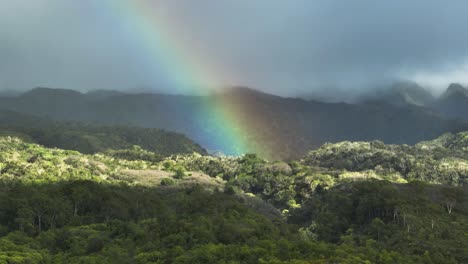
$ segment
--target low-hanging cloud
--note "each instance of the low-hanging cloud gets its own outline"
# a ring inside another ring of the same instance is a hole
[[[468,2],[454,0],[449,2],[425,0],[364,1],[304,0],[283,1],[259,0],[198,0],[145,0],[157,2],[153,7],[163,9],[162,14],[183,27],[173,34],[183,34],[194,42],[187,44],[193,48],[200,47],[199,54],[231,74],[219,77],[228,85],[246,85],[269,92],[287,95],[318,93],[323,89],[329,92],[335,89],[344,95],[400,79],[413,80],[439,91],[452,82],[468,83],[468,15]],[[149,67],[137,40],[131,39],[131,35],[123,33],[122,26],[127,18],[116,18],[109,15],[106,5],[89,0],[78,1],[70,0],[0,0],[0,89],[26,89],[36,86],[46,86],[79,89],[114,89],[121,90],[142,86],[163,90],[170,85],[158,67]]]

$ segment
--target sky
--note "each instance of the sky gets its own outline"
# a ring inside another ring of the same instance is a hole
[[[39,86],[83,90],[103,89],[124,90],[148,90],[170,92],[174,83],[167,75],[167,66],[173,71],[181,68],[196,75],[200,66],[205,75],[201,79],[204,85],[228,86],[241,85],[280,95],[315,94],[346,96],[374,89],[399,80],[410,80],[432,89],[435,93],[440,92],[453,82],[468,83],[468,1],[398,0],[389,1],[361,0],[350,1],[332,0],[151,0],[0,0],[0,90],[24,90]],[[159,45],[145,43],[146,35],[164,31],[166,47],[159,50],[157,54],[175,53],[175,67],[166,61],[173,55],[154,56],[154,51]],[[115,2],[142,1],[148,12],[141,14],[123,11],[115,12]],[[141,32],[134,20],[147,15],[158,17],[152,29]],[[189,61],[197,60],[196,66],[184,64],[186,54],[194,55]],[[167,43],[178,47],[168,51]]]

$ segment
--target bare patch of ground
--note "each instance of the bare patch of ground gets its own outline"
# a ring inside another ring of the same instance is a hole
[[[185,177],[182,179],[178,179],[174,178],[174,173],[166,171],[158,170],[131,170],[130,169],[121,171],[121,173],[118,177],[118,179],[130,182],[134,184],[138,184],[156,186],[160,185],[162,180],[166,178],[170,178],[174,181],[176,186],[183,187],[190,187],[196,185],[201,185],[207,187],[211,187],[215,188],[224,189],[225,181],[219,178],[213,178],[204,173],[198,172],[187,172]]]

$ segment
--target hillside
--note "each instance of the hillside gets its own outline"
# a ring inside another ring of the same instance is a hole
[[[418,263],[466,263],[468,209],[466,185],[468,133],[450,134],[413,146],[385,145],[380,142],[345,142],[325,145],[311,152],[303,160],[289,162],[268,162],[252,154],[236,158],[192,155],[174,155],[158,161],[144,155],[138,159],[131,153],[120,152],[118,156],[106,154],[85,155],[75,151],[46,148],[10,137],[0,137],[0,261],[7,263],[217,263]],[[445,169],[427,171],[425,163]]]
[[[316,150],[310,152],[301,162],[308,165],[335,169],[340,170],[355,171],[385,175],[392,175],[396,177],[401,177],[407,180],[420,180],[432,183],[439,183],[454,185],[468,185],[468,131],[456,134],[446,134],[434,140],[419,143],[414,146],[402,145],[386,145],[379,141],[367,142],[344,142],[333,144],[327,144]]]
[[[416,83],[412,82],[397,82],[387,89],[379,90],[375,92],[367,94],[362,95],[359,101],[366,103],[383,103],[401,107],[412,106],[418,106],[423,107],[433,103],[436,99],[431,93]]]
[[[144,150],[150,151],[162,156],[195,152],[205,155],[207,151],[182,134],[157,129],[130,127],[124,127],[120,126],[116,127],[91,125],[87,125],[82,123],[74,123],[54,122],[47,119],[5,110],[0,110],[0,135],[15,136],[19,137],[27,141],[37,143],[46,146],[78,151],[90,154],[112,150],[132,149],[135,145]]]
[[[206,112],[206,106],[215,101],[225,109],[234,109],[236,113],[236,120],[223,120],[226,122],[242,124],[246,131],[240,134],[251,152],[256,152],[271,159],[286,159],[297,158],[303,155],[309,150],[327,142],[380,140],[386,143],[404,144],[413,144],[436,137],[446,132],[457,132],[468,128],[468,123],[446,120],[441,116],[421,107],[400,107],[387,104],[360,104],[326,103],[274,96],[246,88],[235,88],[222,93],[209,96],[185,96],[154,94],[125,94],[114,92],[98,92],[84,94],[69,90],[37,88],[18,97],[12,98],[0,98],[0,108],[49,118],[55,121],[78,121],[110,126],[125,126],[155,128],[178,132],[186,135],[210,151],[219,151],[235,155],[214,139],[223,139],[226,124],[217,120],[216,109]]]

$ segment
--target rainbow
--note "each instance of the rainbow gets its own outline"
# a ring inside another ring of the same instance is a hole
[[[220,69],[219,65],[215,65],[206,57],[200,58],[198,54],[206,54],[190,46],[190,40],[184,39],[183,29],[176,20],[157,14],[160,10],[162,1],[140,0],[109,0],[100,3],[100,8],[108,12],[133,40],[139,43],[140,52],[143,52],[149,66],[156,64],[161,65],[166,76],[170,79],[172,86],[177,87],[175,92],[180,93],[210,93],[213,87],[222,87],[226,85],[225,81],[227,74]],[[226,154],[233,155],[239,155],[249,152],[265,152],[249,142],[250,134],[248,125],[239,118],[241,110],[234,104],[225,101],[225,97],[210,96],[200,108],[200,112],[195,115],[200,127],[207,127],[208,130],[213,129],[217,130],[214,137],[209,139]]]

